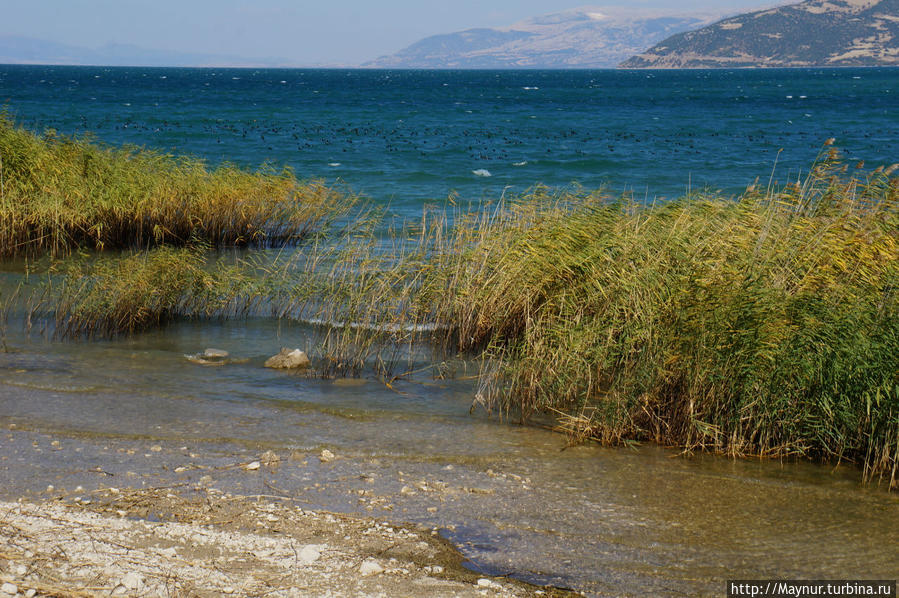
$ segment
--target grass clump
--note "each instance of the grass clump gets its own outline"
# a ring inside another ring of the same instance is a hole
[[[54,288],[50,308],[55,317],[56,334],[64,337],[87,336],[108,336],[121,333],[132,333],[163,324],[177,317],[206,317],[240,310],[240,298],[250,293],[253,283],[240,267],[209,260],[208,246],[197,245],[180,248],[166,247],[114,256],[102,256],[93,260],[68,260],[63,267],[64,280],[60,288]]]
[[[64,256],[77,248],[97,250],[185,244],[198,238],[212,245],[274,244],[303,236],[319,227],[352,201],[316,182],[300,184],[289,170],[277,171],[265,168],[252,172],[229,165],[209,168],[200,159],[174,156],[135,147],[109,147],[94,143],[88,138],[65,137],[50,130],[39,136],[17,126],[4,114],[0,116],[0,257],[31,256],[47,253]]]
[[[455,327],[459,348],[482,348],[489,367],[482,383],[484,396],[507,409],[519,409],[526,415],[540,409],[562,412],[572,433],[613,444],[637,439],[737,455],[798,456],[863,463],[867,476],[886,475],[896,485],[899,442],[899,183],[881,169],[869,175],[846,174],[834,153],[816,167],[804,183],[775,191],[749,190],[736,201],[714,196],[693,196],[651,207],[589,194],[560,197],[535,195],[457,234],[476,239],[447,281],[453,297],[442,316]]]

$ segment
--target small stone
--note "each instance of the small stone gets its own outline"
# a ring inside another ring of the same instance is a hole
[[[27,590],[24,594],[25,598],[32,598],[36,595],[37,591],[33,588]]]
[[[52,484],[47,486],[46,492],[52,492],[56,489],[55,488]]]
[[[21,577],[27,574],[28,570],[27,566],[26,566],[22,564],[18,564],[13,570],[15,574],[16,575],[20,577]]]
[[[150,448],[150,451],[155,452],[160,452],[162,451],[162,447],[159,445],[155,445]]]
[[[414,490],[411,487],[407,486],[403,486],[400,491],[401,494],[406,495],[412,495],[416,494]]]
[[[224,594],[232,594],[235,592],[234,588],[230,586],[227,586],[221,589]]]
[[[121,585],[130,590],[136,590],[144,585],[144,579],[142,575],[135,571],[130,571],[122,578]]]
[[[269,449],[260,456],[260,460],[262,464],[268,467],[274,466],[279,463],[281,459],[279,455]]]
[[[309,366],[311,362],[305,352],[299,349],[292,349],[282,347],[279,353],[266,360],[263,367],[278,369],[286,369],[305,368]]]
[[[0,591],[8,595],[15,596],[18,592],[18,587],[14,584],[8,582],[0,586]]]
[[[300,560],[305,564],[310,564],[314,562],[320,558],[320,553],[317,546],[313,545],[307,545],[300,551],[299,556]]]
[[[329,450],[324,448],[321,452],[319,457],[320,461],[324,463],[332,461],[337,457]]]
[[[74,490],[74,492],[83,492],[84,490],[83,486],[79,485]]]
[[[371,559],[366,559],[360,566],[359,571],[362,576],[366,576],[377,575],[383,572],[384,570],[382,566],[378,564],[375,560]]]
[[[227,358],[229,355],[228,351],[223,350],[214,348],[206,348],[203,353],[202,356],[207,359],[220,359]]]
[[[250,463],[249,463],[244,466],[244,469],[248,471],[254,471],[260,469],[261,465],[259,461],[254,461]]]
[[[488,588],[492,586],[493,582],[489,579],[485,578],[481,578],[477,580],[477,583],[478,587],[484,588]]]
[[[432,566],[432,573],[436,574],[440,574],[444,572],[444,567],[439,565],[436,565]]]

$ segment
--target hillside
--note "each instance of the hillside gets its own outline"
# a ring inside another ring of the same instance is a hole
[[[808,0],[799,3],[735,16],[694,31],[679,33],[668,38],[645,52],[632,57],[621,64],[622,68],[780,67],[837,66],[874,66],[899,65],[899,0]]]
[[[379,58],[362,66],[385,68],[607,68],[616,66],[624,59],[675,33],[703,26],[723,16],[703,14],[674,14],[646,10],[596,7],[571,10],[537,17],[501,29],[479,28],[425,38],[392,55]]]

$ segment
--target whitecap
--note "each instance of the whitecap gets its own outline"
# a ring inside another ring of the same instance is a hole
[[[523,161],[519,162],[513,163],[513,167],[514,166],[518,167],[525,166],[529,163],[526,161]]]
[[[339,162],[332,162],[327,164],[329,165],[327,166],[333,167],[337,167],[341,166],[341,163]]]
[[[535,86],[525,86],[521,89],[528,90],[539,90],[539,87]]]
[[[493,175],[486,169],[477,169],[472,171],[472,172],[475,176],[484,177],[490,177]]]

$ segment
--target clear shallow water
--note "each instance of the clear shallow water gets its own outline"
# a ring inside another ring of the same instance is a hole
[[[854,160],[865,160],[870,167],[894,162],[899,154],[899,69],[834,69],[674,71],[421,71],[196,69],[0,66],[0,96],[12,114],[33,130],[52,128],[65,133],[91,132],[104,142],[135,144],[255,167],[264,162],[293,167],[300,176],[339,181],[405,215],[418,215],[424,202],[444,201],[454,191],[465,201],[499,197],[505,191],[517,194],[538,183],[561,187],[576,182],[590,189],[606,185],[615,193],[628,189],[639,197],[678,196],[688,188],[709,187],[736,194],[758,177],[766,183],[777,161],[776,179],[785,183],[807,170],[829,136]]]
[[[435,381],[424,375],[388,388],[376,380],[324,381],[264,370],[261,362],[283,345],[307,347],[310,331],[266,320],[184,324],[123,340],[61,343],[22,335],[11,325],[0,361],[0,425],[17,428],[0,436],[0,493],[9,496],[101,484],[196,482],[206,474],[214,485],[243,494],[283,494],[310,505],[434,525],[458,544],[478,568],[584,590],[590,594],[721,595],[725,578],[893,578],[898,570],[899,504],[892,494],[860,487],[857,469],[698,457],[686,460],[662,449],[606,450],[594,446],[563,450],[562,438],[542,429],[517,427],[469,413],[474,389],[472,380]],[[0,66],[0,95],[16,118],[37,131],[50,127],[69,134],[91,131],[103,142],[136,144],[254,167],[264,161],[294,167],[299,175],[343,182],[404,216],[417,216],[426,202],[442,202],[454,190],[463,199],[495,198],[539,183],[632,190],[639,196],[671,196],[706,185],[736,194],[756,177],[767,179],[777,157],[781,182],[805,170],[829,136],[854,159],[865,159],[869,166],[896,161],[899,130],[895,98],[899,69],[673,72],[584,71],[564,72],[436,72],[141,69]],[[218,368],[196,366],[183,357],[208,347],[222,348],[247,361]],[[257,458],[266,449],[296,457],[254,476],[229,465]],[[322,464],[316,457],[327,446],[340,459]]]
[[[10,353],[0,353],[0,428],[0,456],[0,496],[53,496],[43,491],[51,483],[59,493],[81,486],[202,484],[237,493],[288,496],[308,506],[421,523],[438,528],[461,548],[475,570],[579,589],[593,595],[721,595],[727,578],[892,578],[899,569],[895,541],[899,534],[899,496],[859,485],[859,472],[852,466],[832,468],[803,463],[737,461],[709,456],[685,458],[662,448],[608,450],[590,445],[565,449],[563,438],[546,430],[500,422],[470,408],[474,389],[472,380],[434,380],[426,375],[388,387],[373,378],[329,381],[264,369],[261,363],[281,345],[308,347],[309,330],[266,320],[244,322],[185,323],[127,339],[91,343],[56,342],[11,331],[6,340]],[[184,358],[207,347],[223,348],[243,362],[205,368]],[[267,449],[282,456],[282,465],[250,473],[235,465],[257,459]],[[334,462],[321,462],[317,456],[326,447],[338,456]]]

